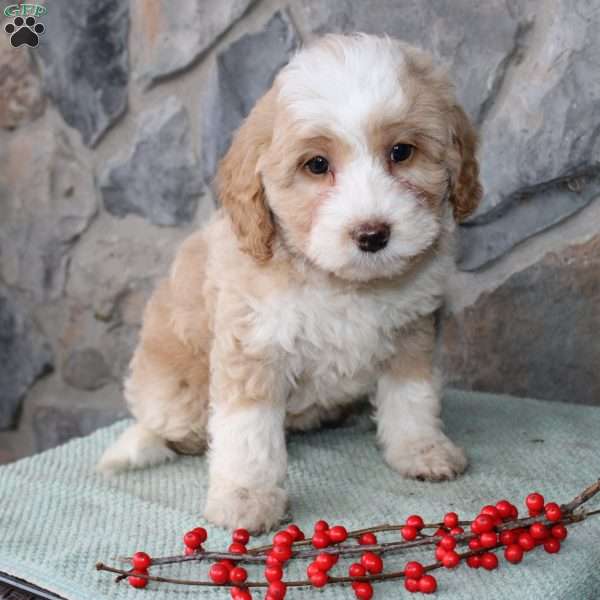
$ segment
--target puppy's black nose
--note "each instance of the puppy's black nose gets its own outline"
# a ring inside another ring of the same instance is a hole
[[[390,226],[385,223],[365,223],[359,226],[350,233],[357,244],[361,251],[374,253],[384,248],[388,243],[390,235]]]

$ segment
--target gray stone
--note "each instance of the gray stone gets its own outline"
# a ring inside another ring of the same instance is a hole
[[[75,350],[71,352],[63,364],[62,371],[63,380],[71,386],[77,389],[88,390],[92,390],[100,388],[107,384],[111,378],[111,374],[108,366],[102,354],[96,348],[83,348],[85,349]]]
[[[526,1],[509,3],[502,0],[488,0],[484,3],[465,0],[426,2],[419,0],[379,0],[375,2],[362,2],[351,0],[338,0],[334,2],[323,2],[319,0],[307,0],[297,3],[294,14],[301,29],[313,34],[321,34],[329,32],[345,33],[357,31],[373,34],[387,34],[428,50],[442,62],[449,66],[460,100],[467,111],[476,121],[480,120],[482,111],[496,90],[503,75],[506,63],[518,44],[523,31],[527,29],[530,17],[520,7]]]
[[[52,350],[49,342],[29,316],[19,301],[10,294],[7,289],[0,287],[0,430],[15,427],[22,400],[30,387],[39,377],[52,370],[53,364]]]
[[[203,112],[203,166],[206,179],[210,180],[214,176],[219,159],[224,155],[231,141],[232,135],[257,101],[269,88],[278,71],[287,63],[294,50],[300,43],[293,26],[285,12],[277,12],[259,33],[245,35],[219,54],[209,84],[205,104],[202,108]]]
[[[68,0],[54,0],[44,18],[46,30],[36,51],[42,62],[45,89],[69,125],[79,130],[86,145],[95,145],[107,130],[126,110],[128,91],[128,54],[129,2],[125,0],[96,0],[92,2],[72,2]]]
[[[146,84],[150,84],[166,76],[179,72],[195,62],[242,16],[256,0],[178,0],[175,6],[166,0],[136,0],[135,5],[136,15],[140,22],[141,52],[141,79]]]
[[[0,35],[0,127],[7,129],[12,129],[23,123],[33,120],[43,113],[45,106],[45,100],[42,94],[41,83],[36,70],[27,51],[23,48],[15,52],[9,41],[9,36]]]
[[[580,244],[573,245],[562,251],[550,253],[537,263],[511,276],[494,291],[483,293],[474,304],[454,315],[446,315],[442,322],[441,354],[447,382],[451,385],[469,389],[498,392],[551,400],[600,405],[600,340],[598,333],[600,324],[600,235]]]
[[[78,406],[80,405],[67,406],[57,404],[37,406],[33,411],[32,420],[36,450],[40,452],[55,447],[68,441],[73,438],[88,435],[99,428],[107,426],[127,416],[127,412],[125,408]]]
[[[99,342],[99,346],[107,357],[110,369],[113,375],[117,380],[122,381],[128,372],[130,363],[136,346],[139,339],[139,326],[131,326],[123,324],[106,331]]]
[[[598,63],[600,52],[600,14],[595,3],[583,0],[574,3],[567,0],[555,0],[547,7],[549,23],[537,23],[536,41],[531,46],[522,61],[514,65],[509,80],[490,108],[482,128],[481,168],[486,194],[483,202],[465,237],[461,265],[464,269],[474,269],[503,254],[517,243],[573,214],[600,193],[600,69]],[[500,221],[495,225],[489,223],[499,217]]]
[[[458,263],[461,269],[467,271],[475,270],[487,265],[511,250],[518,243],[558,223],[587,205],[600,194],[600,173],[593,175],[583,175],[569,179],[560,179],[527,191],[522,190],[513,196],[510,201],[476,221],[463,225],[460,229]]]
[[[6,284],[30,292],[35,300],[44,301],[59,298],[64,288],[69,249],[89,224],[98,209],[92,175],[79,150],[75,149],[64,132],[53,130],[48,123],[39,119],[33,123],[18,129],[5,145],[0,146],[0,253],[0,273]]]
[[[138,130],[132,149],[126,157],[119,157],[109,163],[100,178],[100,188],[106,210],[115,216],[122,217],[129,214],[136,214],[144,217],[154,224],[164,226],[175,226],[187,223],[193,219],[203,187],[200,169],[191,146],[189,117],[186,110],[176,98],[170,97],[160,105],[143,113],[140,118]]]

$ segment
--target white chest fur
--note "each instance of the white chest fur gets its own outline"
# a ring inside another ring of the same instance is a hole
[[[402,327],[419,317],[433,312],[440,304],[447,265],[445,260],[436,259],[425,269],[397,285],[386,284],[363,287],[326,285],[323,281],[290,288],[273,294],[254,307],[253,343],[274,347],[278,360],[290,386],[289,412],[300,412],[314,403],[329,406],[367,393],[374,387],[381,364],[397,351],[397,338]]]

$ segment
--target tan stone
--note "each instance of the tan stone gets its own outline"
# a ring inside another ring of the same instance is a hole
[[[573,245],[562,251],[548,253],[540,262],[513,275],[495,290],[481,295],[475,303],[456,315],[446,315],[443,320],[441,342],[441,359],[449,384],[468,389],[499,392],[575,403],[600,404],[600,234],[584,243]]]
[[[43,113],[45,106],[45,100],[42,94],[41,84],[36,71],[28,54],[23,48],[15,48],[11,46],[8,36],[2,31],[0,37],[0,128],[12,129],[24,122],[32,121]],[[4,25],[0,23],[0,28]]]

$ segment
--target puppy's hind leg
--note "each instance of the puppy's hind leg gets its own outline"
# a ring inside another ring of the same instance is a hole
[[[176,453],[168,447],[167,441],[138,422],[124,431],[114,444],[105,451],[98,464],[97,470],[106,473],[115,473],[131,469],[137,469],[157,465],[176,458]]]

